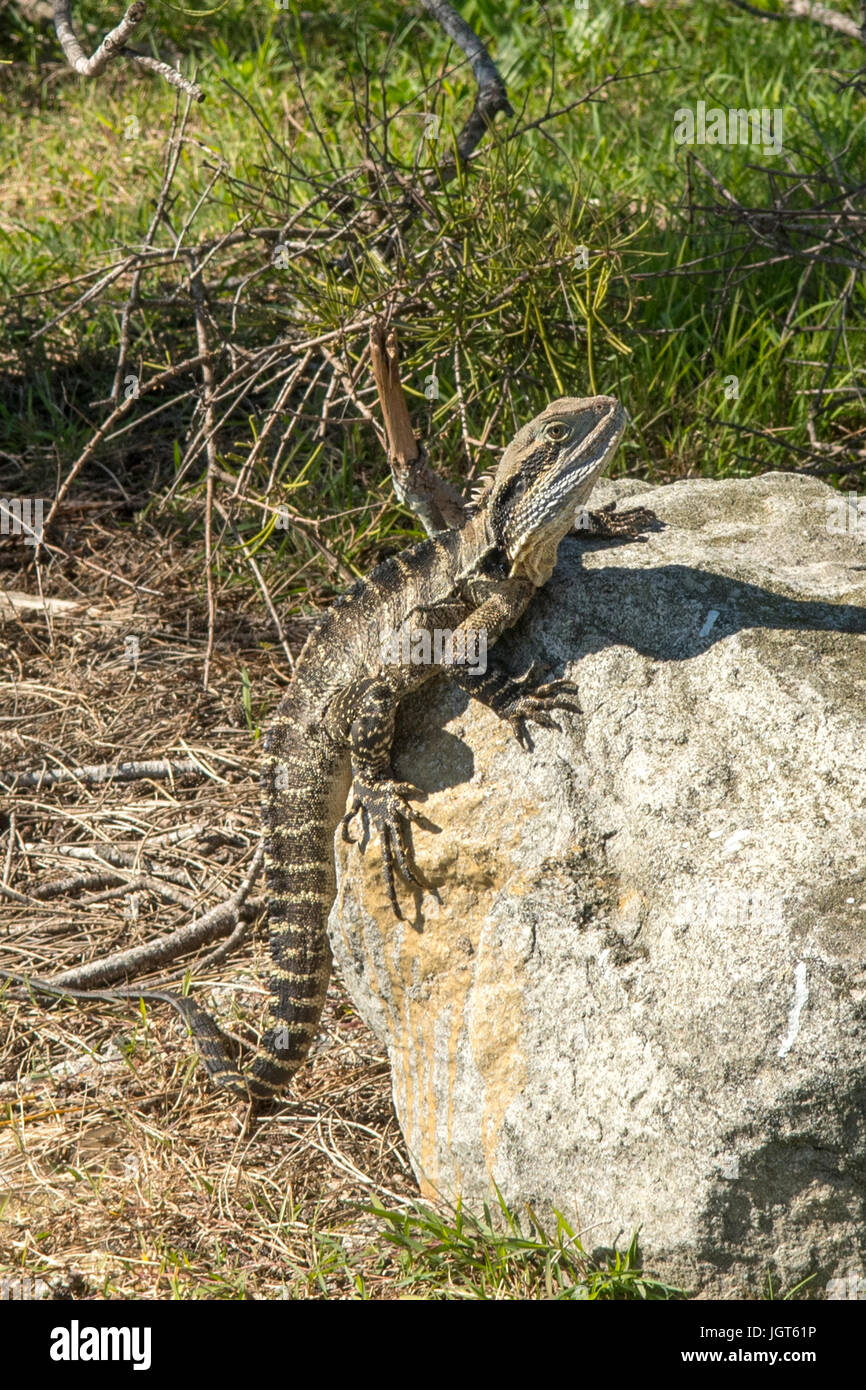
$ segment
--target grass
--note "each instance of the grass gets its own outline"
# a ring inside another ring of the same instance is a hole
[[[601,1301],[665,1300],[687,1296],[682,1292],[644,1274],[639,1260],[637,1232],[624,1253],[612,1251],[603,1264],[587,1255],[578,1235],[561,1214],[556,1213],[556,1234],[550,1237],[530,1207],[524,1220],[508,1207],[497,1190],[498,1206],[492,1210],[486,1203],[481,1217],[465,1211],[459,1202],[449,1218],[418,1203],[409,1209],[388,1210],[376,1203],[367,1210],[378,1219],[382,1235],[398,1254],[397,1289],[401,1297],[481,1300],[526,1299]]]
[[[774,264],[773,247],[753,247],[724,298],[725,273],[742,260],[743,236],[714,217],[683,217],[687,151],[672,144],[673,112],[698,101],[784,109],[787,155],[774,166],[815,167],[828,148],[842,168],[863,165],[863,102],[854,88],[839,94],[835,77],[853,61],[849,46],[815,25],[761,23],[727,5],[595,6],[588,16],[564,4],[530,10],[513,2],[502,5],[469,4],[465,12],[491,39],[515,106],[529,122],[543,114],[545,92],[560,106],[617,70],[622,78],[598,99],[512,141],[487,142],[469,177],[431,200],[430,219],[413,234],[404,276],[428,301],[401,322],[417,415],[453,472],[464,474],[484,461],[461,443],[460,415],[469,413],[469,437],[481,437],[509,372],[520,374],[516,411],[531,411],[552,395],[606,389],[622,396],[636,425],[620,465],[660,479],[693,473],[725,477],[792,462],[782,445],[804,443],[815,367],[829,353],[837,323],[820,326],[845,281],[845,267],[824,266],[811,275],[788,334],[782,330],[803,266]],[[157,192],[174,104],[170,88],[147,77],[112,69],[96,87],[60,69],[42,78],[34,63],[51,47],[20,25],[13,66],[4,74],[3,293],[12,303],[0,347],[25,380],[6,402],[6,422],[14,437],[43,441],[68,458],[88,435],[94,374],[109,391],[125,284],[32,342],[31,334],[71,298],[63,283],[89,266],[106,266],[143,236]],[[353,18],[315,4],[283,11],[227,5],[212,22],[191,21],[164,5],[153,19],[195,61],[209,100],[194,110],[173,190],[172,220],[177,227],[204,197],[193,226],[198,237],[217,233],[251,210],[277,221],[303,200],[273,142],[289,143],[314,179],[363,157],[356,105],[363,97],[365,65],[383,84],[373,130],[380,140],[386,110],[390,155],[398,167],[430,154],[420,139],[420,115],[435,96],[444,145],[467,111],[472,92],[461,72],[438,78],[447,53],[428,23],[387,5],[365,6]],[[351,280],[334,272],[332,257],[292,267],[286,285],[275,271],[251,294],[237,337],[254,343],[266,324],[313,333],[340,328],[358,307],[383,301],[396,278],[372,251],[354,246]],[[305,501],[326,515],[370,503],[381,463],[357,429],[348,428],[309,473]],[[854,427],[864,294],[861,276],[848,317],[854,359],[835,370],[821,428],[834,441]],[[750,206],[766,198],[767,180],[751,147],[695,149],[734,196]],[[184,339],[184,305],[141,312],[140,360],[162,363]],[[57,364],[90,359],[88,392],[58,389]],[[285,488],[313,450],[307,434],[270,485]],[[224,466],[250,446],[250,437],[231,428],[221,442]],[[332,543],[354,563],[354,536],[330,522]],[[729,421],[771,433],[745,450]],[[591,270],[571,271],[575,246],[591,248]],[[105,27],[106,7],[84,6],[81,21]],[[380,541],[394,518],[367,513]],[[440,394],[432,411],[423,392],[432,371]],[[489,443],[503,444],[514,416],[496,427]],[[207,193],[218,160],[232,171]],[[737,403],[724,393],[731,375],[740,383]],[[700,274],[672,274],[702,257]]]

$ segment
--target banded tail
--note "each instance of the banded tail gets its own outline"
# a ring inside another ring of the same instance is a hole
[[[206,1012],[186,998],[182,1008],[210,1076],[216,1083],[250,1099],[273,1099],[305,1061],[319,1026],[331,973],[331,953],[325,925],[335,894],[333,838],[344,808],[349,782],[347,760],[330,745],[303,732],[290,712],[289,700],[284,702],[265,738],[261,783],[265,842],[265,867],[269,908],[270,1000],[261,1045],[249,1054],[254,1060],[246,1072],[231,1059],[234,1045]]]

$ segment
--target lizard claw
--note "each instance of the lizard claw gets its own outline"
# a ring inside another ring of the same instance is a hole
[[[595,512],[586,512],[587,524],[579,528],[593,538],[637,540],[646,539],[645,534],[646,530],[655,531],[662,529],[662,524],[652,510],[639,506],[616,512],[616,501],[609,503]]]
[[[527,751],[532,751],[534,745],[526,727],[526,719],[530,720],[541,727],[561,731],[561,726],[553,718],[551,712],[557,710],[580,713],[581,709],[577,701],[578,689],[574,683],[566,679],[557,679],[541,684],[531,691],[515,694],[504,707],[502,712],[512,725],[519,743]],[[525,677],[513,683],[517,685],[524,685]]]
[[[406,829],[412,822],[424,824],[424,820],[409,803],[407,797],[423,797],[424,793],[409,783],[385,779],[374,782],[364,782],[356,778],[354,783],[352,804],[340,824],[342,839],[355,844],[349,832],[349,824],[356,814],[360,814],[363,830],[360,846],[363,853],[369,840],[370,821],[379,832],[382,848],[384,878],[390,904],[397,918],[403,920],[395,889],[395,865],[404,879],[423,889],[430,888],[410,860]]]

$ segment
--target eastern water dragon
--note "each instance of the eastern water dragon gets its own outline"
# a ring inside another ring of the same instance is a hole
[[[123,994],[168,1002],[187,1020],[212,1080],[257,1102],[274,1098],[304,1062],[318,1029],[332,968],[326,921],[335,897],[334,838],[339,829],[347,839],[353,817],[359,816],[366,840],[371,822],[378,829],[389,900],[400,917],[394,872],[419,889],[426,886],[411,861],[410,822],[420,819],[411,801],[417,789],[395,779],[390,761],[395,715],[401,699],[441,673],[510,722],[522,744],[531,748],[524,721],[554,728],[553,710],[576,710],[576,687],[566,679],[534,684],[534,671],[515,678],[493,658],[475,670],[469,638],[482,633],[488,648],[523,615],[534,594],[552,575],[559,547],[619,444],[627,420],[623,407],[611,396],[557,399],[520,430],[470,502],[463,502],[428,469],[447,507],[428,496],[419,507],[429,538],[387,559],[334,603],[310,634],[263,743],[262,794],[271,963],[269,1008],[260,1045],[240,1065],[233,1060],[235,1044],[194,1000],[161,990],[131,988]],[[395,636],[408,630],[432,636],[447,632],[449,643],[432,642],[430,661],[394,659]],[[653,517],[641,508],[599,520],[602,534],[631,536]],[[34,991],[88,998],[118,998],[118,992],[61,989],[30,979]]]
[[[493,658],[483,673],[469,671],[468,637],[483,632],[488,648],[522,616],[537,589],[551,578],[560,544],[616,450],[626,423],[625,411],[613,397],[558,399],[518,432],[497,467],[465,510],[463,525],[442,531],[383,562],[334,603],[306,641],[288,690],[265,737],[262,782],[271,961],[271,998],[264,1037],[247,1072],[232,1064],[222,1031],[195,1005],[185,1009],[206,1065],[215,1081],[256,1099],[272,1098],[304,1062],[319,1025],[331,971],[327,919],[335,897],[334,838],[339,828],[347,839],[354,815],[378,828],[388,897],[400,917],[394,870],[410,883],[425,887],[410,859],[408,829],[418,815],[411,803],[415,788],[394,778],[390,754],[399,700],[445,670],[452,680],[510,722],[524,744],[526,718],[550,728],[553,709],[575,709],[576,687],[562,679],[531,687],[527,678],[513,678]],[[442,660],[419,663],[386,660],[391,636],[410,628],[453,635]]]

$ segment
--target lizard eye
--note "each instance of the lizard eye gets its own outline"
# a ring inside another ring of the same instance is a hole
[[[563,423],[553,423],[547,426],[545,433],[547,438],[553,442],[558,443],[563,442],[570,436],[571,432],[570,427]]]

